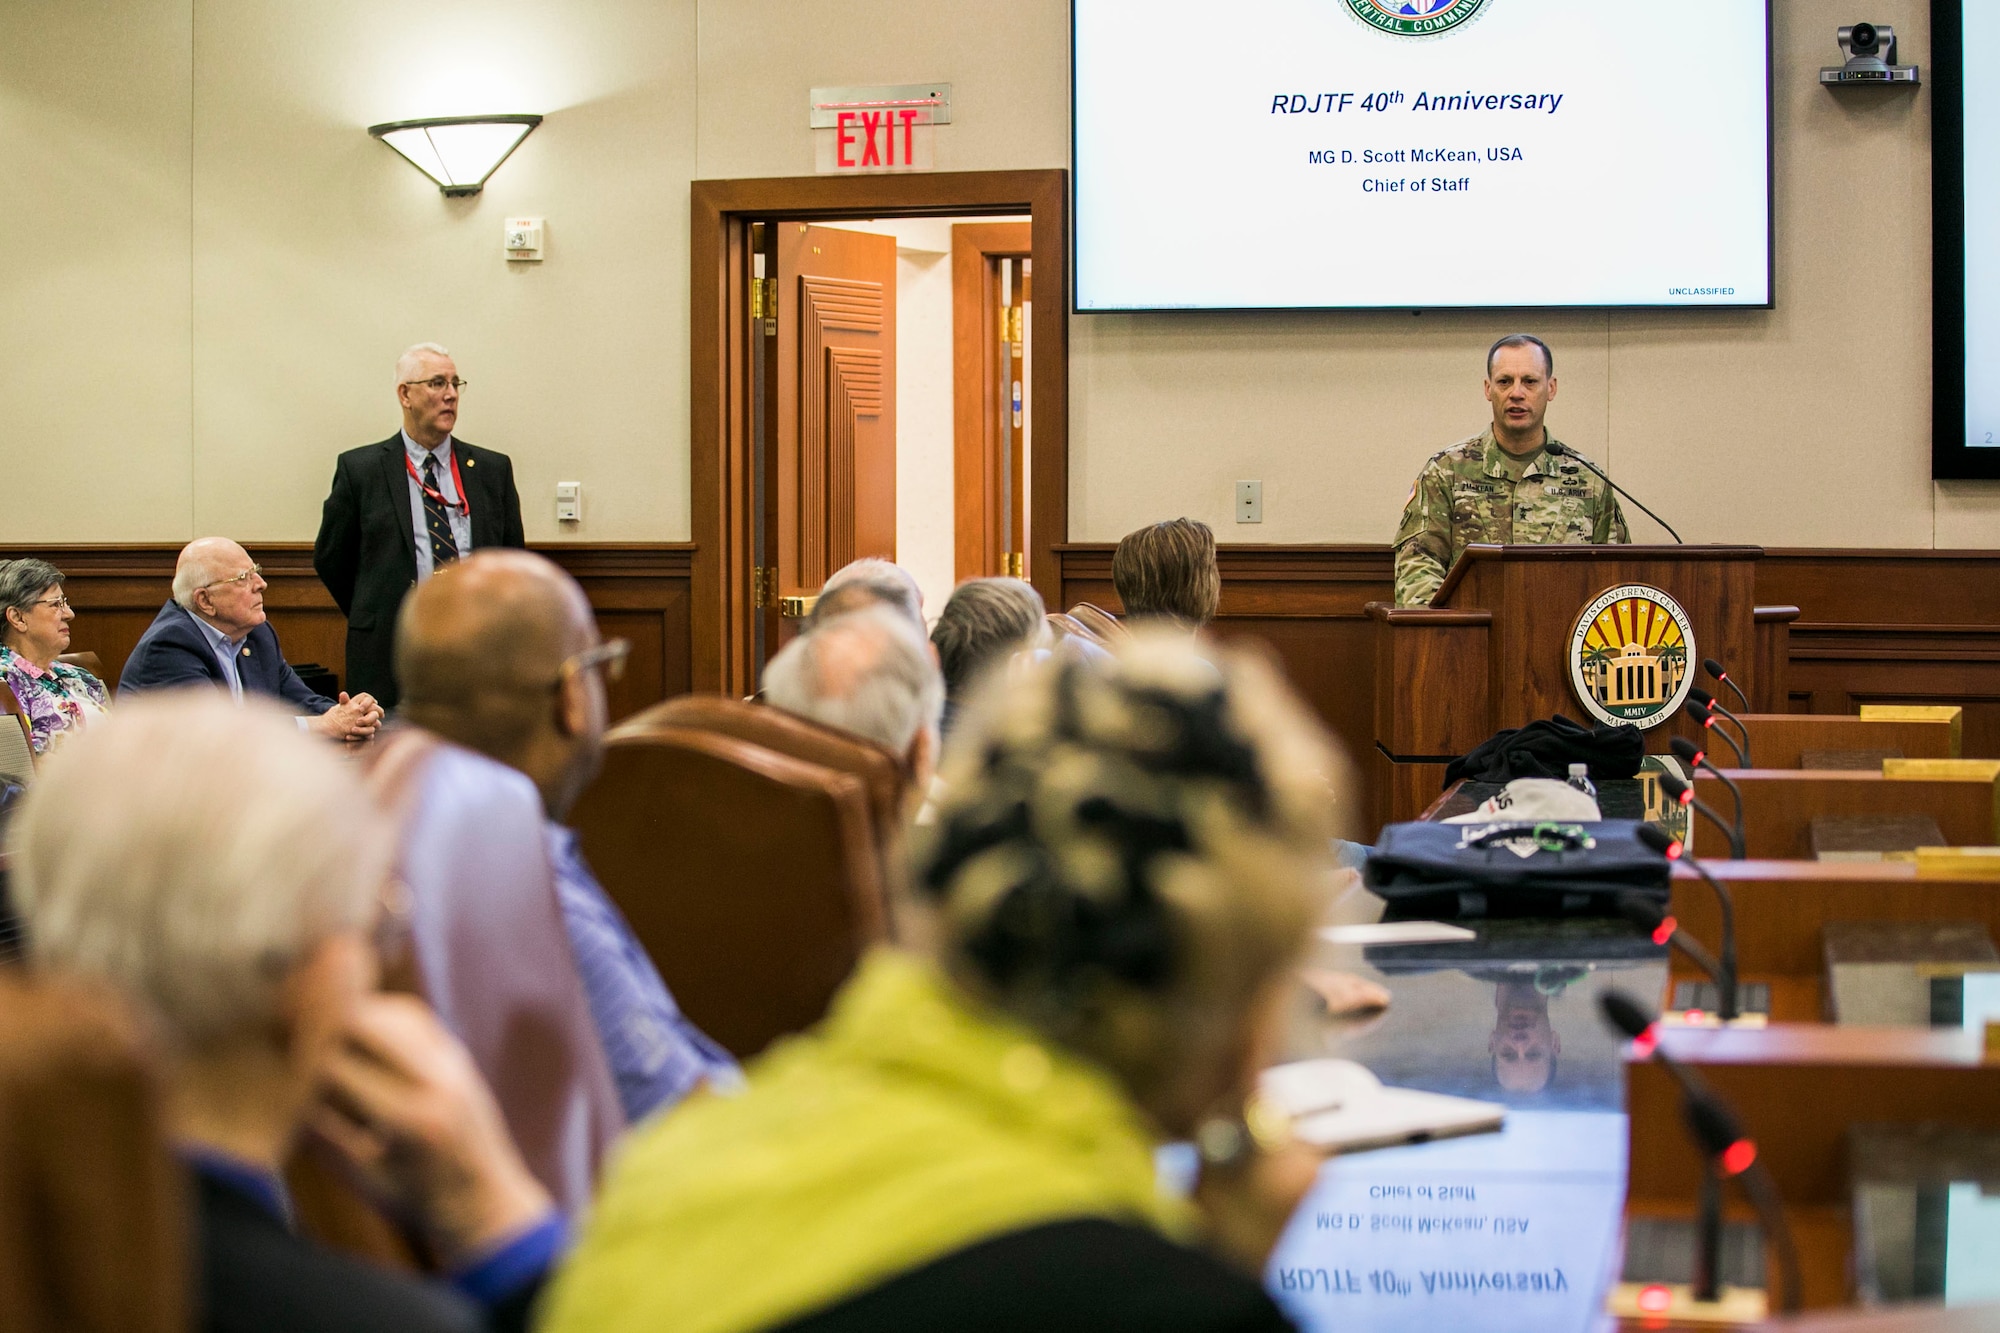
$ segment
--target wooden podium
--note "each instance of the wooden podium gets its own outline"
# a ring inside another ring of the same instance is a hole
[[[1784,677],[1789,626],[1797,607],[1755,607],[1755,566],[1763,551],[1755,546],[1472,545],[1455,562],[1430,608],[1399,608],[1377,601],[1366,608],[1376,625],[1376,814],[1382,822],[1416,819],[1440,792],[1445,764],[1502,730],[1558,714],[1595,724],[1571,682],[1568,649],[1580,615],[1599,595],[1625,584],[1645,585],[1665,593],[1685,610],[1693,628],[1693,649],[1685,668],[1700,680],[1702,657],[1722,661],[1759,711],[1781,711],[1787,700]],[[1683,716],[1649,730],[1647,750],[1665,753],[1668,738],[1700,730]]]

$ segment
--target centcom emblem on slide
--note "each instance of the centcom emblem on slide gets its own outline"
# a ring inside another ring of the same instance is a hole
[[[1693,682],[1687,666],[1695,654],[1694,634],[1687,612],[1667,593],[1647,585],[1617,586],[1599,595],[1581,612],[1568,644],[1568,665],[1573,687],[1587,711],[1604,723],[1649,729],[1671,719],[1684,703]]]
[[[1431,37],[1441,35],[1470,21],[1482,12],[1490,0],[1342,0],[1355,16],[1368,25],[1382,32],[1411,37]]]

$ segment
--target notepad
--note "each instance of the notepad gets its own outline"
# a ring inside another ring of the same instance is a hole
[[[1370,1070],[1352,1061],[1324,1057],[1266,1069],[1260,1079],[1260,1093],[1293,1118],[1293,1133],[1301,1142],[1331,1151],[1353,1152],[1500,1130],[1507,1111],[1500,1104],[1383,1085]]]
[[[1327,927],[1320,930],[1320,938],[1330,943],[1363,946],[1453,942],[1476,939],[1478,934],[1473,930],[1447,923],[1428,921],[1400,921]]]

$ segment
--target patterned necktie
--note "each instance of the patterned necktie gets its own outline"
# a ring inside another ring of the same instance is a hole
[[[458,558],[460,554],[451,529],[447,508],[441,499],[439,468],[435,454],[427,453],[423,467],[424,507],[427,531],[435,570]]]

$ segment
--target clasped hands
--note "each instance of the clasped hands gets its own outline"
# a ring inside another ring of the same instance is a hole
[[[327,738],[340,741],[360,741],[372,738],[379,729],[384,719],[384,711],[371,695],[364,693],[352,696],[341,691],[336,706],[310,721],[308,728]]]

